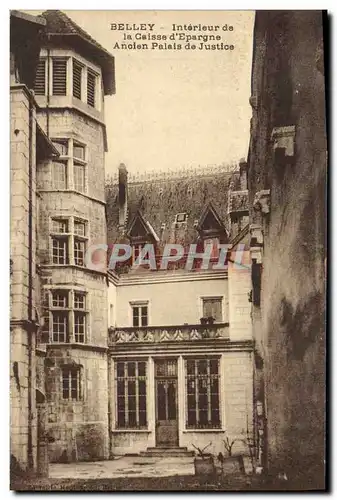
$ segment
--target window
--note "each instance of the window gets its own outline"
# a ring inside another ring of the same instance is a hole
[[[222,297],[211,297],[207,298],[203,298],[202,300],[203,304],[203,317],[213,317],[215,322],[220,322],[220,324],[223,320],[222,315]]]
[[[95,107],[96,95],[95,97],[96,89],[96,83],[97,75],[92,70],[88,69],[87,74],[87,104],[92,107]]]
[[[83,62],[83,63],[69,54],[69,56],[53,56],[48,60],[45,58],[41,58],[37,65],[35,77],[34,89],[36,96],[45,96],[49,91],[49,80],[48,75],[51,74],[51,85],[50,94],[53,96],[64,96],[71,95],[77,99],[82,101],[92,108],[99,107],[99,98],[98,93],[101,83],[101,78],[99,73],[90,68]]]
[[[68,264],[67,240],[66,238],[56,236],[52,236],[52,258],[53,264],[64,265]]]
[[[74,220],[74,225],[74,264],[80,266],[84,266],[84,261],[86,246],[86,231],[85,224],[86,223]]]
[[[74,59],[73,62],[73,96],[81,100],[82,92],[82,73],[83,67],[79,62]]]
[[[134,327],[147,326],[148,326],[148,305],[144,304],[134,304],[136,305],[132,305],[133,325]]]
[[[185,213],[178,213],[177,215],[176,213],[175,219],[175,223],[178,224],[185,223],[187,220],[187,214]]]
[[[67,93],[67,58],[52,58],[52,94],[59,96],[65,96]]]
[[[52,264],[63,265],[72,264],[70,265],[85,266],[85,256],[88,237],[87,234],[87,223],[88,222],[70,217],[68,218],[52,218],[51,223],[52,259]]]
[[[53,316],[52,327],[52,341],[57,343],[68,342],[68,317],[67,313],[55,311],[52,315]]]
[[[53,189],[58,189],[62,190],[69,189],[73,189],[82,193],[86,192],[86,146],[71,139],[53,139],[53,143],[60,154],[60,159],[53,162]],[[70,180],[69,175],[71,169],[73,169],[73,185],[69,184]],[[70,160],[69,151],[72,151],[73,162]]]
[[[117,405],[117,428],[147,428],[146,396],[146,361],[116,361]]]
[[[85,146],[77,143],[74,143],[73,148],[73,154],[74,158],[79,159],[84,161],[85,159]]]
[[[40,59],[37,65],[35,77],[35,81],[34,90],[36,95],[45,95],[46,93],[46,60],[42,59]]]
[[[68,231],[68,221],[64,219],[52,219],[52,231],[56,233],[67,233]]]
[[[49,290],[50,297],[49,302],[51,331],[49,337],[51,342],[58,343],[66,343],[70,342],[85,343],[87,339],[87,325],[88,319],[87,294],[83,291],[68,289]]]
[[[81,382],[81,376],[80,378],[81,371],[79,366],[75,367],[71,366],[66,366],[62,368],[62,395],[63,399],[68,400],[78,400],[82,399]]]
[[[66,163],[62,162],[58,162],[54,161],[52,164],[52,170],[53,188],[59,190],[63,190],[67,189],[67,167]]]
[[[219,359],[215,358],[211,359],[202,359],[191,359],[185,361],[186,375],[187,414],[186,428],[220,428],[219,397]]]
[[[68,140],[52,140],[53,144],[56,148],[62,157],[63,156],[67,156],[68,154]]]
[[[85,192],[85,166],[80,164],[74,163],[74,189],[77,191],[81,192]]]

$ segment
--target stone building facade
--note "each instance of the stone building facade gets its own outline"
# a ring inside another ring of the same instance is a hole
[[[107,198],[108,236],[109,246],[121,241],[129,243],[134,250],[130,260],[109,273],[109,341],[110,419],[111,449],[118,454],[130,453],[157,454],[167,447],[174,453],[190,453],[195,451],[195,446],[215,454],[225,453],[223,442],[226,432],[229,439],[245,439],[253,436],[253,348],[249,296],[251,289],[248,244],[248,195],[246,181],[246,165],[243,161],[235,172],[221,171],[193,175],[166,175],[163,180],[157,177],[129,182],[126,168],[121,164],[118,181],[108,187]],[[179,243],[185,248],[181,261],[174,263],[165,270],[159,268],[165,245]],[[187,256],[192,244],[201,255],[210,241],[213,245],[209,265],[203,270],[197,260],[191,270],[186,269]],[[135,266],[135,260],[146,244],[154,244],[157,268],[152,270],[146,265]],[[225,268],[216,269],[218,244],[234,244]],[[249,453],[248,447],[238,440],[234,447],[237,452]],[[239,247],[241,252],[238,265],[234,263],[235,251]]]
[[[38,337],[39,323],[37,313],[38,296],[37,291],[37,228],[36,210],[38,197],[36,175],[39,166],[53,156],[59,154],[36,121],[37,103],[32,91],[41,43],[41,34],[45,28],[46,20],[14,11],[10,15],[11,36],[10,41],[10,93],[11,115],[10,129],[11,139],[11,213],[10,236],[11,240],[10,255],[10,389],[11,396],[10,417],[10,440],[12,463],[16,460],[23,469],[37,467],[39,459],[37,448],[38,442],[44,432],[37,432],[43,425],[44,410],[43,403],[45,398],[43,371],[45,352],[39,348]],[[30,39],[30,45],[25,42]]]
[[[275,11],[269,12],[257,12],[255,21],[251,103],[253,111],[248,164],[253,300],[253,329],[256,346],[255,366],[256,408],[261,417],[260,444],[263,465],[273,474],[283,473],[301,488],[320,487],[324,484],[325,432],[325,325],[326,263],[326,185],[327,151],[323,38],[323,17],[320,11]]]
[[[253,346],[250,316],[250,255],[248,251],[248,213],[247,164],[243,161],[235,171],[221,167],[213,171],[143,182],[129,182],[126,167],[120,167],[118,182],[111,184],[105,193],[104,156],[107,146],[104,118],[104,97],[114,93],[114,58],[68,17],[60,11],[48,11],[36,18],[12,12],[11,47],[11,173],[12,177],[11,240],[11,453],[23,468],[46,470],[47,458],[54,462],[109,459],[113,454],[145,452],[168,446],[179,452],[194,452],[194,445],[214,453],[224,452],[222,440],[226,431],[230,439],[245,438],[253,433]],[[100,267],[87,265],[86,254],[93,245],[112,244],[120,241],[129,242],[137,255],[145,243],[154,243],[158,259],[166,243],[183,245],[183,260],[164,271],[152,271],[143,267],[134,270],[131,261],[114,271],[106,270],[106,254],[98,255]],[[192,244],[200,254],[210,242],[213,246],[209,267],[202,269],[198,257],[186,271],[186,253]],[[219,244],[233,246],[225,268],[214,267],[219,257]],[[243,441],[236,441],[236,451],[249,452]],[[27,50],[26,39],[32,40]]]
[[[44,401],[43,424],[45,440],[49,440],[49,459],[53,461],[109,458],[108,432],[107,289],[106,273],[90,270],[85,265],[85,255],[90,244],[106,241],[104,153],[108,149],[104,117],[104,96],[114,93],[114,58],[61,11],[48,11],[35,18],[19,13],[12,13],[11,40],[12,84],[11,88],[12,148],[12,186],[11,249],[12,269],[11,292],[12,309],[11,318],[12,371],[11,376],[12,426],[11,435],[13,455],[23,468],[37,468],[36,448],[38,444],[37,404],[36,397]],[[27,38],[30,42],[31,53],[25,52]]]

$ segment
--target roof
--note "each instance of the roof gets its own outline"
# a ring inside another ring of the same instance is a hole
[[[239,172],[224,172],[211,175],[195,175],[190,177],[165,179],[165,180],[134,182],[128,182],[128,215],[127,230],[134,222],[136,214],[140,212],[143,218],[158,237],[161,245],[168,243],[180,243],[186,245],[197,241],[199,235],[198,224],[206,217],[205,210],[212,210],[216,215],[215,219],[219,220],[225,239],[230,230],[230,222],[228,212],[228,196],[231,187],[238,186]],[[107,215],[108,237],[109,244],[119,241],[118,216],[118,182],[112,182],[107,188]],[[177,214],[186,214],[186,221],[178,224],[175,223]]]
[[[103,76],[104,90],[106,95],[110,95],[115,93],[115,79],[114,56],[111,54],[82,28],[63,12],[59,10],[49,10],[42,13],[42,17],[47,21],[46,33],[51,37],[58,38],[63,42],[72,46],[75,50],[82,51],[85,56],[90,57],[102,68]]]

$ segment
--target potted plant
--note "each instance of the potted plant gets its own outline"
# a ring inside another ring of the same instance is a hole
[[[208,324],[213,325],[215,321],[215,318],[212,316],[210,316],[207,318]]]
[[[192,444],[192,446],[196,449],[198,453],[194,460],[195,475],[205,479],[214,477],[216,473],[215,465],[214,463],[214,459],[211,453],[205,453],[205,451],[210,445],[211,447],[212,441],[208,445],[201,449]]]
[[[225,450],[227,456],[225,456],[220,452],[217,458],[221,465],[221,471],[222,475],[227,474],[235,473],[237,472],[244,473],[244,465],[243,458],[242,454],[233,455],[233,448],[235,443],[243,440],[239,439],[231,439],[225,432],[225,437],[223,440]]]
[[[200,322],[202,325],[206,325],[207,323],[208,318],[206,317],[202,317],[201,319],[200,317]]]

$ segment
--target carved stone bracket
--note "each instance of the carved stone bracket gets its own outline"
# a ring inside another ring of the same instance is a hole
[[[295,141],[295,127],[293,124],[292,126],[274,127],[271,135],[271,139],[273,143],[273,149],[275,153],[278,150],[283,150],[286,157],[294,157]]]
[[[270,212],[270,191],[269,189],[267,190],[263,190],[256,192],[254,199],[253,206],[254,210],[261,211],[261,213],[266,214]]]

